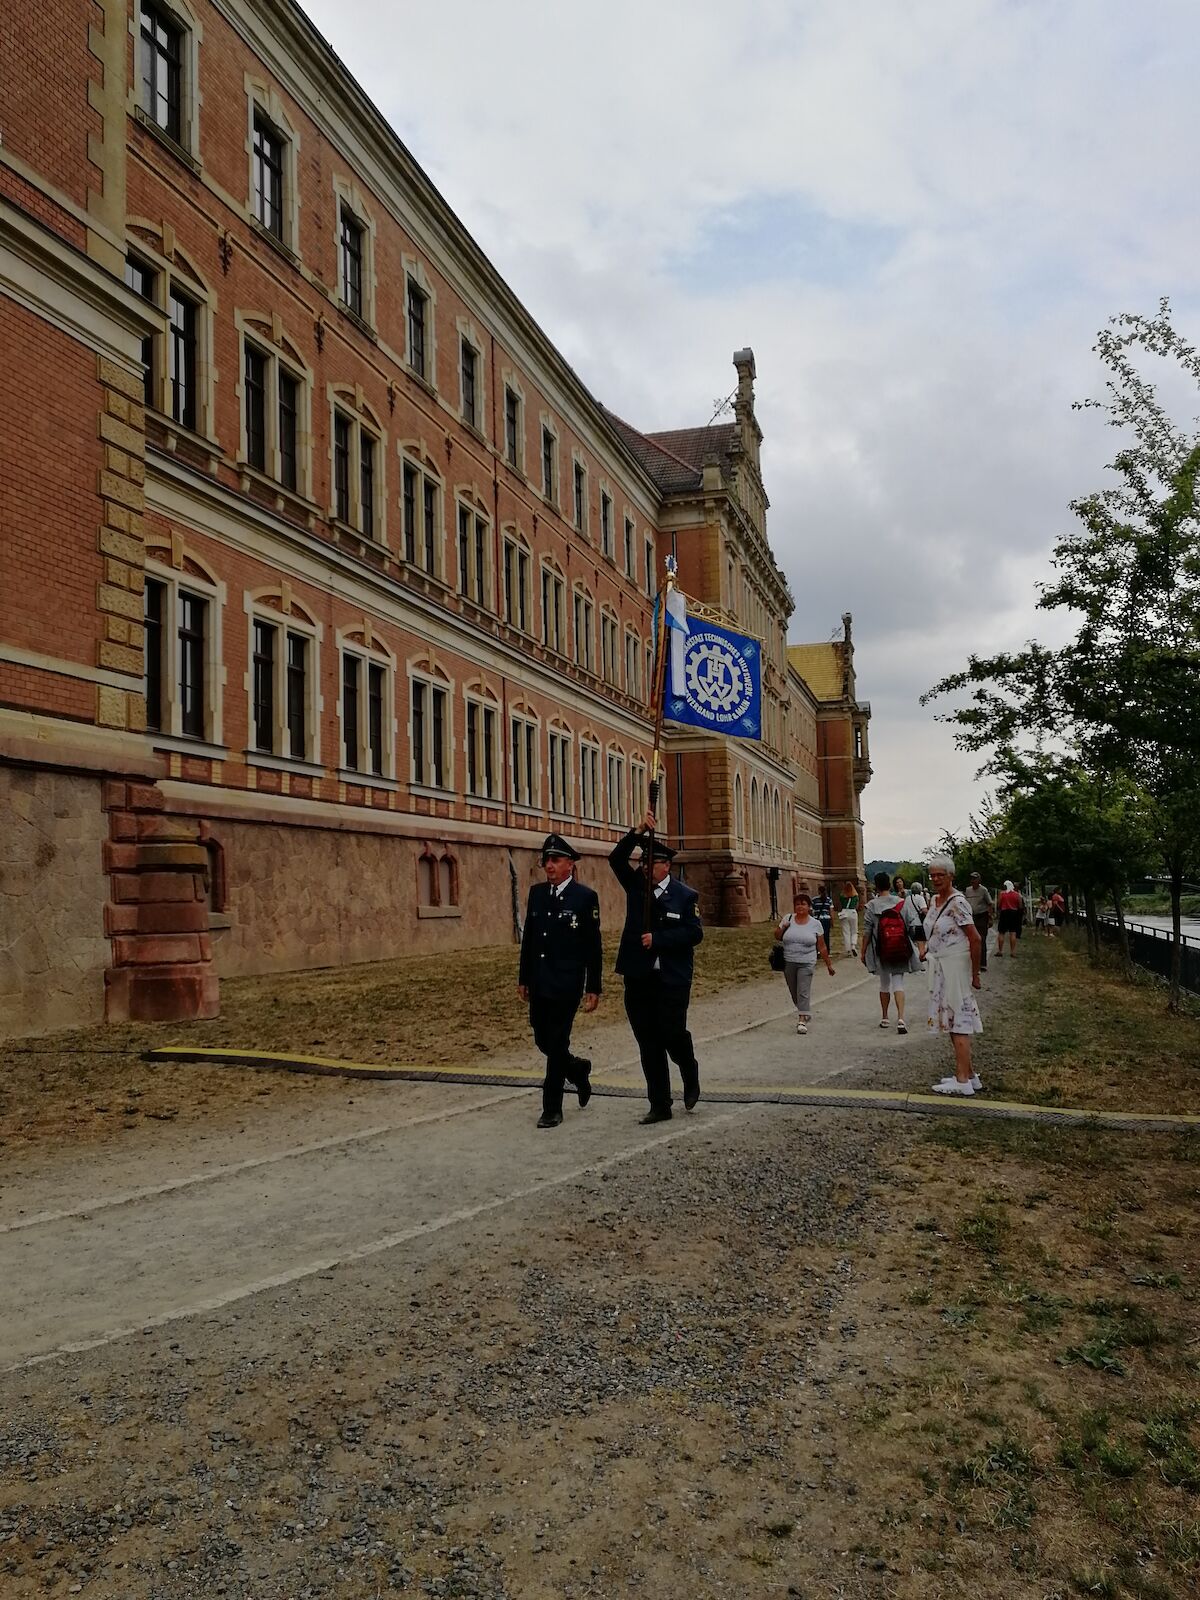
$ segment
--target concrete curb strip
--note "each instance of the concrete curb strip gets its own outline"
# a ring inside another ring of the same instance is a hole
[[[980,1097],[958,1098],[890,1090],[807,1087],[798,1090],[781,1087],[722,1088],[705,1086],[702,1101],[715,1104],[757,1104],[824,1107],[1025,1121],[1048,1125],[1087,1127],[1136,1132],[1155,1131],[1200,1132],[1200,1115],[1172,1115],[1007,1103]],[[321,1057],[243,1050],[169,1046],[146,1051],[144,1059],[150,1062],[176,1061],[351,1078],[538,1089],[542,1076],[514,1071],[496,1072],[481,1068],[444,1069],[371,1065]],[[592,1083],[595,1097],[645,1098],[642,1086]]]

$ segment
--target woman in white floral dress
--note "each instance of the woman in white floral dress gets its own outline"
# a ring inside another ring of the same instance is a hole
[[[982,1091],[983,1086],[972,1066],[971,1035],[984,1031],[974,990],[980,989],[981,942],[969,903],[954,886],[954,861],[947,855],[933,857],[929,868],[933,895],[924,918],[926,953],[930,977],[929,1030],[950,1035],[955,1055],[955,1073],[932,1086],[936,1093],[968,1096]]]

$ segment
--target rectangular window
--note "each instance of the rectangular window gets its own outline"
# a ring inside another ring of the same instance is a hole
[[[529,632],[530,574],[530,557],[528,551],[514,542],[506,540],[504,546],[504,615],[506,622],[524,632]]]
[[[407,307],[409,346],[409,365],[416,374],[422,378],[426,377],[426,317],[428,298],[410,275],[407,279]]]
[[[169,371],[171,390],[171,414],[175,421],[190,429],[195,429],[197,416],[197,310],[196,304],[172,288],[169,297]]]
[[[334,465],[335,515],[340,521],[349,522],[351,513],[350,496],[351,426],[350,419],[340,412],[334,412]]]
[[[128,257],[125,266],[125,284],[150,305],[155,305],[157,274],[150,268],[133,257]],[[147,407],[156,407],[155,337],[152,333],[141,338],[141,358],[144,368],[144,402]]]
[[[577,461],[574,465],[574,519],[576,528],[581,531],[585,529],[586,517],[586,473],[584,467]]]
[[[253,346],[247,343],[244,350],[244,375],[247,463],[257,470],[265,472],[267,468],[267,358]]]
[[[655,594],[655,583],[656,579],[655,566],[654,544],[651,540],[647,539],[644,546],[645,566],[645,593],[651,597]]]
[[[299,380],[281,368],[278,372],[278,425],[280,468],[280,480],[284,487],[294,491],[298,488]]]
[[[459,592],[481,606],[486,605],[486,559],[488,524],[466,507],[460,505],[458,509],[458,570]]]
[[[141,53],[142,108],[151,121],[178,143],[182,137],[182,32],[158,5],[142,0],[140,25]]]
[[[402,471],[402,498],[404,559],[411,564],[415,564],[416,554],[416,504],[417,472],[410,464],[404,463]]]
[[[565,588],[563,579],[548,568],[542,567],[542,599],[543,641],[547,647],[561,654],[565,654]]]
[[[474,797],[496,799],[495,766],[496,713],[493,708],[468,699],[466,710],[467,793]]]
[[[639,763],[634,763],[631,768],[632,788],[632,813],[634,818],[640,819],[645,813],[647,809],[647,785],[646,768]]]
[[[635,525],[633,519],[627,517],[624,522],[625,538],[624,556],[625,562],[625,575],[632,580],[636,581],[636,566]]]
[[[278,239],[283,240],[284,224],[284,142],[276,130],[259,111],[254,113],[253,141],[254,213],[260,224]]]
[[[273,752],[275,747],[275,658],[277,627],[256,619],[253,624],[253,656],[252,665],[254,746],[258,751]]]
[[[537,804],[536,783],[537,776],[536,767],[537,726],[521,717],[512,717],[510,725],[512,792],[514,804],[530,808]]]
[[[635,698],[640,697],[641,691],[640,676],[641,654],[640,641],[635,633],[627,633],[625,639],[625,681],[626,693]]]
[[[623,757],[609,753],[607,760],[607,791],[608,819],[611,824],[626,825],[625,790],[625,762]]]
[[[542,457],[543,491],[545,498],[554,500],[556,491],[556,438],[549,428],[542,426]]]
[[[519,468],[520,406],[520,398],[512,388],[505,386],[505,445],[506,457],[510,465],[515,468]]]
[[[342,706],[344,765],[347,770],[358,771],[360,763],[359,727],[360,703],[360,658],[345,653],[342,658]]]
[[[570,737],[564,733],[551,731],[548,740],[549,768],[549,799],[551,811],[563,815],[568,811],[570,767]]]
[[[598,747],[580,743],[580,814],[585,820],[596,821],[600,819],[599,759],[600,753]]]
[[[593,618],[593,607],[591,601],[581,592],[575,592],[574,604],[575,661],[589,671],[593,670],[594,655]]]
[[[306,759],[308,754],[307,736],[308,664],[309,640],[304,636],[290,631],[287,637],[286,697],[286,714],[289,756],[297,760]]]
[[[411,726],[412,780],[416,785],[426,785],[427,779],[425,737],[429,685],[415,679],[412,684]]]
[[[146,722],[148,728],[157,731],[162,729],[164,712],[163,681],[163,655],[166,589],[164,583],[147,577],[144,592],[144,647]]]
[[[340,209],[340,290],[343,303],[355,314],[361,317],[363,313],[363,243],[364,229],[344,203]]]
[[[424,565],[426,572],[432,574],[436,573],[436,550],[435,546],[437,501],[437,487],[430,479],[425,478],[423,488]]]
[[[359,433],[360,526],[363,533],[374,538],[376,521],[375,475],[376,440],[360,428]]]
[[[602,554],[609,557],[613,557],[613,534],[612,501],[610,496],[602,491],[600,500],[601,518],[601,538]]]
[[[477,427],[477,398],[476,389],[478,356],[476,350],[465,337],[461,339],[461,363],[462,409],[464,419],[472,428]]]
[[[615,685],[619,682],[618,665],[618,624],[615,618],[602,612],[601,619],[601,660],[602,674],[606,682]]]
[[[431,762],[433,785],[438,788],[446,788],[446,766],[445,762],[447,723],[446,713],[447,707],[447,691],[436,686],[431,689],[432,715],[432,737]]]
[[[179,688],[180,692],[181,732],[202,739],[206,732],[206,683],[205,664],[207,601],[201,597],[181,589],[178,598]]]
[[[384,666],[374,663],[367,663],[368,689],[368,712],[367,735],[371,774],[382,776],[384,771],[384,717],[386,674]]]

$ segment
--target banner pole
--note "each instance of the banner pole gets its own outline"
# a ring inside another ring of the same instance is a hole
[[[666,621],[668,596],[675,589],[675,568],[673,559],[667,559],[665,587],[660,595],[657,610],[655,641],[655,667],[651,709],[654,717],[654,731],[648,791],[648,810],[656,817],[663,771],[661,750],[665,705],[666,656],[669,633]],[[646,876],[644,907],[644,931],[650,931],[653,891],[652,863],[655,831],[652,827],[643,848]]]

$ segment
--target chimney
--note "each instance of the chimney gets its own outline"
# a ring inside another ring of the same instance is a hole
[[[734,353],[733,360],[738,376],[738,384],[734,407],[734,411],[741,443],[746,455],[757,469],[759,463],[759,447],[763,437],[754,414],[754,386],[756,371],[754,354],[751,348],[747,347]]]

